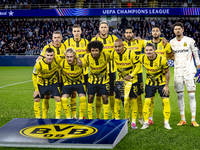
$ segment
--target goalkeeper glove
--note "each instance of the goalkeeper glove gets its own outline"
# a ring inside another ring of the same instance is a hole
[[[200,74],[200,68],[197,68],[197,74],[196,72],[195,77],[199,76]]]

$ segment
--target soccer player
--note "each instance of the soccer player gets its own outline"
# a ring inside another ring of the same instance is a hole
[[[83,59],[84,55],[88,52],[86,51],[87,49],[87,44],[89,43],[87,39],[83,38],[81,38],[82,30],[81,32],[81,27],[79,25],[75,24],[73,27],[72,31],[73,37],[74,38],[71,38],[67,39],[64,43],[67,47],[71,47],[76,51],[76,55],[81,59]],[[73,91],[72,94],[72,96],[70,100],[70,103],[72,115],[73,118],[76,118],[76,91]],[[87,87],[88,75],[88,67],[87,67],[83,69],[83,72],[85,80],[85,84]]]
[[[191,123],[194,127],[198,127],[199,126],[195,120],[196,112],[196,107],[195,92],[196,88],[194,76],[195,76],[196,70],[193,60],[193,56],[194,56],[197,66],[197,75],[199,75],[200,71],[200,63],[198,55],[198,50],[195,41],[191,38],[183,35],[184,29],[184,27],[182,23],[178,22],[174,24],[174,32],[176,36],[176,37],[171,40],[170,43],[172,50],[174,54],[174,88],[177,93],[178,100],[178,104],[181,117],[181,121],[176,125],[181,126],[186,124],[185,116],[184,91],[184,85],[185,83],[190,101],[191,117],[192,115]]]
[[[66,49],[66,47],[62,42],[61,44],[62,38],[63,40],[62,33],[59,31],[54,31],[52,35],[52,41],[53,41],[51,45],[47,45],[45,46],[44,47],[40,55],[37,59],[37,61],[38,61],[43,58],[45,57],[45,53],[47,48],[52,48],[54,51],[56,59],[57,58],[62,59],[60,60],[65,59],[65,57],[64,53]],[[42,107],[42,117],[43,119],[47,118],[47,114],[49,107],[49,103],[50,95],[45,95],[43,100]],[[61,84],[60,87],[62,87],[61,74],[60,72],[59,75],[59,84]]]
[[[172,57],[172,53],[171,48],[169,43],[167,41],[166,45],[163,45],[163,43],[161,37],[160,38],[161,33],[160,28],[158,26],[154,26],[152,29],[152,33],[153,39],[147,42],[147,43],[151,43],[155,45],[156,51],[155,51],[156,53],[161,55],[167,58],[167,59],[171,59]],[[150,107],[149,121],[149,125],[153,124],[153,115],[154,101],[154,97],[152,97],[152,99]]]
[[[142,49],[144,46],[145,40],[138,40],[134,39],[134,35],[133,31],[131,27],[127,27],[125,30],[125,35],[126,41],[123,42],[124,46],[129,50],[133,50],[138,57],[142,54]],[[142,124],[143,124],[143,105],[142,94],[144,93],[143,84],[143,74],[142,76],[143,69],[141,64],[141,69],[139,71],[137,75],[138,80],[137,85],[138,91],[137,96],[137,103],[139,115],[139,123]],[[126,102],[127,107],[124,109],[128,109],[128,110],[125,110],[125,118],[128,119],[129,117],[129,105],[129,101]]]
[[[67,58],[60,62],[60,64],[59,64],[62,70],[62,75],[63,83],[64,85],[62,89],[63,93],[61,100],[62,100],[62,106],[66,115],[67,119],[71,119],[70,112],[68,103],[68,99],[71,94],[73,91],[77,91],[78,94],[80,98],[79,113],[79,119],[83,119],[84,114],[86,109],[86,98],[84,84],[84,77],[82,73],[83,72],[83,68],[82,68],[77,65],[76,54],[75,50],[72,48],[67,48],[65,52],[65,57]]]
[[[147,43],[145,50],[146,50],[146,54],[144,54],[139,57],[139,61],[142,63],[146,70],[146,76],[145,95],[145,103],[143,109],[144,123],[141,129],[145,129],[149,127],[148,123],[149,115],[149,107],[151,102],[151,98],[154,97],[157,90],[161,97],[164,104],[164,108],[163,113],[165,121],[164,122],[164,127],[167,129],[172,129],[169,124],[170,112],[169,91],[169,83],[170,75],[169,66],[166,58],[160,55],[155,53],[156,50],[154,44],[150,43]],[[163,74],[163,70],[165,71],[165,75]]]
[[[101,21],[100,24],[99,28],[100,34],[98,37],[94,37],[91,41],[96,41],[94,40],[100,41],[102,42],[104,46],[103,51],[109,52],[111,53],[114,49],[114,42],[117,38],[118,39],[115,35],[110,35],[108,34],[109,28],[108,22],[104,21]],[[116,70],[116,66],[112,61],[110,62],[109,62],[108,66],[107,70],[108,69],[110,80],[109,85],[110,83],[110,89],[109,100],[110,106],[112,113],[112,118],[114,118],[114,105],[115,101],[114,92],[115,88],[114,87],[114,82],[116,78],[116,73],[115,75]],[[97,118],[100,118],[101,106],[102,106],[101,102],[101,98],[100,93],[97,93],[96,100],[96,112]]]
[[[137,83],[138,79],[137,72],[139,72],[141,68],[141,64],[139,63],[138,62],[136,54],[131,50],[126,49],[128,48],[124,48],[124,45],[122,40],[121,39],[117,39],[114,44],[115,52],[114,50],[111,54],[111,60],[113,60],[116,64],[116,65],[118,72],[118,80],[122,79],[132,82],[132,84],[129,95],[131,106],[132,114],[132,121],[131,125],[132,129],[137,129],[136,123],[137,113],[137,85],[138,87]],[[116,95],[115,98],[115,119],[120,119],[120,115],[121,99],[119,93],[120,93],[116,85],[115,90]],[[126,101],[129,100],[129,99],[125,98],[124,109],[125,107],[125,112],[128,110],[128,114],[129,112],[129,106],[130,105],[126,105],[127,104]],[[129,80],[132,79],[132,81]],[[127,106],[128,106],[128,108],[127,110]]]
[[[61,105],[61,101],[60,97],[58,79],[58,63],[56,59],[55,58],[55,54],[53,49],[51,48],[47,48],[45,51],[45,58],[41,59],[38,61],[36,63],[34,67],[32,78],[34,86],[35,91],[34,92],[34,109],[36,118],[40,118],[40,99],[43,99],[46,93],[51,94],[53,95],[56,103],[56,111],[55,109],[56,115],[56,119],[59,119],[61,114],[61,109],[62,109]]]
[[[88,117],[89,119],[93,119],[93,104],[95,93],[98,92],[102,94],[103,104],[104,115],[104,119],[108,119],[109,110],[108,97],[110,89],[109,81],[109,77],[107,69],[107,65],[110,61],[110,53],[105,51],[103,51],[103,43],[99,41],[91,41],[88,45],[88,51],[91,53],[89,53],[84,56],[83,67],[85,67],[89,66],[90,72],[88,80]]]

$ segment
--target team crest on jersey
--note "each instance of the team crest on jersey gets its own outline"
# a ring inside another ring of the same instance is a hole
[[[185,41],[183,45],[185,48],[187,45],[187,43]]]
[[[111,42],[112,41],[108,40],[108,44],[111,44]]]
[[[84,46],[84,44],[81,44],[82,49]]]
[[[124,60],[125,61],[127,61],[127,57],[125,55]]]
[[[159,46],[159,49],[162,50],[162,46]]]
[[[156,63],[153,64],[155,65],[153,66],[158,67],[158,64]]]

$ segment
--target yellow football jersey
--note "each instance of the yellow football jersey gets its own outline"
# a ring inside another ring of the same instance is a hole
[[[149,60],[146,54],[142,54],[139,58],[139,61],[142,63],[146,70],[146,85],[155,86],[165,85],[166,80],[165,77],[165,73],[164,75],[163,70],[167,69],[169,66],[167,62],[167,61],[166,57],[162,56],[158,54],[156,54],[156,58],[153,60]]]
[[[145,40],[140,39],[142,40],[137,40],[133,39],[132,41],[131,39],[131,42],[124,41],[123,43],[125,48],[126,47],[128,50],[133,50],[138,57],[142,54],[142,48],[144,47],[145,41]],[[139,72],[138,73],[138,74],[143,72],[143,69],[141,64],[141,68]]]
[[[159,39],[161,40],[157,43],[153,43],[153,41],[151,40],[146,43],[145,42],[145,47],[147,43],[151,43],[155,45],[156,51],[154,51],[158,54],[166,57],[168,53],[169,54],[172,53],[170,44],[167,42],[167,43],[164,47],[162,43],[162,39]]]
[[[59,66],[57,60],[54,58],[53,62],[49,64],[45,62],[45,58],[41,59],[37,62],[36,63],[34,67],[33,74],[38,75],[37,80],[37,84],[44,86],[53,85],[51,84],[56,84],[58,81],[58,74]]]
[[[94,40],[101,41],[103,43],[104,47],[103,51],[109,52],[111,53],[114,49],[114,43],[116,39],[119,39],[114,35],[108,35],[108,37],[106,38],[101,38],[100,35],[97,39],[96,37],[92,38],[91,42],[92,41],[96,41]],[[108,69],[109,73],[114,73],[117,69],[116,70],[116,65],[111,61],[108,65]]]
[[[104,51],[100,53],[100,57],[97,59],[93,59],[92,55],[90,54],[92,53],[89,53],[84,56],[83,67],[89,66],[90,72],[89,76],[88,81],[90,84],[105,84],[109,82],[110,81],[107,69],[107,64],[109,63],[110,59],[110,54],[111,53],[107,52]]]
[[[59,65],[62,70],[62,75],[63,83],[66,87],[66,85],[71,85],[84,83],[84,77],[82,73],[83,70],[81,66],[80,68],[76,63],[76,61],[74,65],[69,65],[66,59],[62,60],[59,64]]]
[[[80,58],[83,59],[85,54],[87,53],[87,46],[89,42],[87,39],[83,38],[79,39],[81,40],[79,41],[78,42],[73,39],[75,38],[71,38],[67,39],[64,43],[67,47],[71,47],[76,51],[76,55]],[[83,71],[84,75],[88,74],[88,67],[87,67],[83,69]]]
[[[48,45],[44,46],[43,50],[41,52],[40,56],[45,57],[45,53],[47,48],[49,48],[49,47],[54,49],[55,55],[56,58],[60,58],[61,60],[64,59],[65,59],[65,57],[64,53],[66,49],[65,43],[64,45],[62,42],[60,47],[56,47],[52,45]]]
[[[117,67],[118,73],[118,79],[124,79],[125,76],[128,75],[132,74],[135,68],[135,64],[137,64],[139,62],[136,57],[137,57],[135,53],[133,52],[135,51],[130,50],[129,51],[126,47],[125,50],[123,54],[119,54],[115,51],[114,50],[111,54],[111,61],[112,59],[115,63]],[[134,75],[133,78],[133,83],[135,83],[139,80],[137,80],[137,75]]]

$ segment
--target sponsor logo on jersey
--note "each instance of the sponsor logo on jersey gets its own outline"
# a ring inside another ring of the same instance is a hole
[[[174,53],[179,53],[188,52],[190,50],[174,50]]]
[[[91,126],[82,125],[78,124],[43,124],[45,125],[40,125],[32,126],[22,129],[20,132],[21,135],[32,138],[49,139],[62,139],[79,138],[89,136],[95,134],[98,130],[95,128]]]

